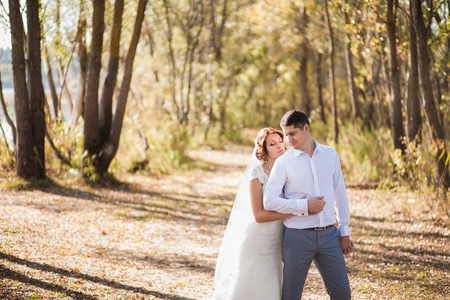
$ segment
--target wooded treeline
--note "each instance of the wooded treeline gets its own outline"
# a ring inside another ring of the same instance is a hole
[[[219,136],[227,136],[247,127],[276,126],[285,111],[295,107],[306,111],[314,121],[323,123],[333,142],[338,145],[343,134],[340,128],[353,123],[361,130],[377,136],[386,128],[391,136],[392,151],[407,160],[408,149],[422,144],[431,145],[428,155],[434,157],[433,181],[436,186],[450,187],[448,146],[450,47],[450,1],[340,0],[309,1],[215,0],[141,0],[137,2],[118,0],[41,1],[40,6],[34,1],[9,0],[9,6],[1,8],[8,21],[3,24],[11,29],[15,113],[15,148],[16,170],[19,177],[45,176],[44,137],[48,140],[51,149],[64,163],[82,169],[86,176],[104,176],[118,150],[124,125],[128,135],[132,130],[137,138],[134,143],[128,139],[123,147],[138,147],[143,155],[138,159],[145,164],[154,159],[155,148],[164,148],[174,159],[173,149],[189,143],[189,137],[202,135],[203,141]],[[81,154],[77,156],[61,141],[78,144],[80,133],[83,138]],[[41,78],[41,63],[45,68],[45,76]],[[45,96],[42,81],[49,87]],[[396,170],[404,176],[405,170]]]

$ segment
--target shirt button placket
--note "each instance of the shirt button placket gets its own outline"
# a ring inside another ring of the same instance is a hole
[[[318,178],[314,161],[313,157],[310,158],[310,165],[311,171],[313,176],[315,197],[317,196],[321,196],[320,191],[319,182]],[[323,225],[323,216],[322,212],[318,214],[319,220],[319,225],[317,226],[322,227]]]

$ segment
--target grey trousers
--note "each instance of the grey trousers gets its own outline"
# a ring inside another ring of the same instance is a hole
[[[340,232],[335,226],[322,231],[305,230],[289,228],[285,228],[283,239],[283,247],[282,251],[284,265],[283,276],[282,300],[300,300],[309,268],[313,260],[324,281],[328,293],[331,300],[346,300],[351,299],[351,293],[345,265],[345,261],[339,244]]]

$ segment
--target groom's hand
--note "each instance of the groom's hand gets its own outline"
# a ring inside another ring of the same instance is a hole
[[[315,197],[308,199],[308,209],[309,215],[313,215],[319,213],[323,210],[324,207],[326,202],[323,199],[325,198],[322,196],[317,196],[319,197]]]
[[[343,254],[348,254],[353,251],[352,250],[354,247],[354,243],[350,238],[350,236],[341,236],[340,239],[340,243],[341,249]]]

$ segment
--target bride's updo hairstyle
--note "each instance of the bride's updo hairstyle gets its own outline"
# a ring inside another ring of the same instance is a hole
[[[269,127],[260,130],[255,140],[255,145],[257,148],[256,153],[255,153],[258,160],[262,161],[266,161],[267,159],[268,154],[266,144],[266,139],[269,134],[274,133],[278,134],[284,142],[284,135],[282,131]]]

